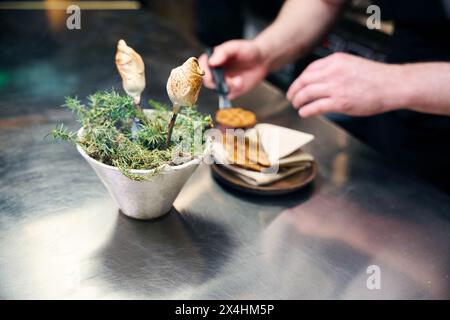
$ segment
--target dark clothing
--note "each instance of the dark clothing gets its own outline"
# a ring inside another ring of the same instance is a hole
[[[359,128],[363,128],[361,139],[390,157],[423,176],[445,191],[450,193],[450,117],[433,115],[404,110],[402,110],[371,117],[359,119]],[[390,51],[387,58],[389,63],[403,63],[441,61],[450,61],[450,42],[448,38],[450,31],[450,23],[443,5],[442,1],[426,0],[379,0],[374,2],[380,6],[382,19],[387,20],[393,20],[395,24],[395,30],[391,40]]]
[[[269,22],[275,18],[284,1],[280,0],[262,1],[258,0],[197,0],[197,26],[196,34],[201,42],[208,46],[215,46],[229,40],[243,37],[244,24],[249,15],[254,16]]]
[[[387,20],[393,20],[395,23],[395,31],[391,40],[391,49],[388,57],[390,61],[395,63],[412,62],[439,61],[450,61],[450,42],[448,38],[450,30],[450,21],[444,8],[443,1],[435,0],[376,0],[375,2],[380,6],[382,19]]]

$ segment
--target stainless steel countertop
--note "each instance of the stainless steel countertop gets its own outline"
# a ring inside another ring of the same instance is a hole
[[[120,88],[120,80],[113,63],[115,43],[122,36],[142,54],[147,65],[148,95],[167,102],[164,87],[170,69],[192,55],[198,55],[201,50],[195,41],[182,35],[171,26],[145,12],[83,12],[82,31],[63,30],[56,34],[36,30],[42,37],[31,37],[31,50],[38,48],[50,53],[30,57],[6,69],[8,82],[0,90],[0,298],[41,298],[148,299],[201,298],[347,299],[450,298],[450,204],[449,197],[380,157],[343,131],[321,118],[299,119],[282,94],[265,83],[236,103],[256,111],[259,120],[313,133],[317,137],[306,149],[316,157],[320,174],[310,187],[291,195],[276,197],[249,196],[225,188],[214,181],[207,166],[201,166],[184,187],[169,214],[155,221],[145,222],[132,220],[119,213],[100,181],[71,145],[53,144],[43,138],[57,123],[64,122],[73,128],[78,127],[70,113],[58,107],[66,94],[84,96],[98,89]],[[369,265],[378,265],[381,271],[381,290],[369,290],[366,286]],[[200,108],[213,113],[216,102],[215,94],[206,89],[201,93]],[[14,48],[2,48],[2,55],[14,54]],[[39,17],[29,23],[39,29]]]

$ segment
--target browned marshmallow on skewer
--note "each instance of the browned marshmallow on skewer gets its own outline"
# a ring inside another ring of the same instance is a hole
[[[168,127],[168,134],[166,140],[166,147],[169,146],[173,128],[180,108],[182,106],[186,106],[190,107],[194,106],[198,98],[202,83],[202,78],[205,73],[200,67],[197,58],[191,57],[179,67],[172,69],[166,87],[168,95],[173,105],[173,114]]]
[[[172,69],[166,87],[168,95],[175,108],[178,108],[182,106],[188,106],[190,107],[196,104],[202,83],[202,78],[205,73],[200,67],[197,58],[191,57],[179,67]],[[173,110],[176,112],[179,110]]]

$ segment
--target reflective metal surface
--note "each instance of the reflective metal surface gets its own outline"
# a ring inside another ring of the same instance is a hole
[[[291,195],[268,198],[244,195],[227,189],[213,181],[208,166],[201,166],[188,182],[177,199],[171,212],[156,221],[145,222],[133,220],[120,213],[93,171],[72,146],[65,144],[52,144],[43,137],[58,123],[64,122],[73,128],[78,127],[70,113],[59,107],[65,95],[85,96],[98,89],[120,88],[120,81],[113,62],[116,41],[122,36],[141,53],[147,66],[147,95],[168,102],[164,87],[170,69],[192,55],[197,55],[202,51],[195,42],[154,17],[140,11],[115,13],[83,12],[82,31],[61,30],[55,33],[40,30],[40,37],[30,37],[29,50],[44,51],[31,57],[16,47],[2,47],[1,56],[25,58],[4,68],[0,98],[0,298],[72,298],[115,299],[232,298],[345,299],[450,298],[449,274],[450,270],[450,202],[448,197],[384,160],[344,132],[322,119],[300,119],[278,91],[267,85],[262,85],[249,95],[233,103],[255,110],[260,120],[310,132],[316,135],[316,140],[305,148],[316,157],[319,167],[319,178],[309,188]],[[376,264],[381,270],[381,289],[369,290],[367,268]],[[199,107],[204,111],[214,112],[217,102],[214,92],[203,89]],[[40,21],[28,22],[38,31]]]

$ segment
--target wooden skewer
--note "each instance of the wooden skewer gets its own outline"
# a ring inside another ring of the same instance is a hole
[[[138,124],[140,123],[139,119],[136,117],[134,117],[132,125],[131,130],[132,139],[135,139],[139,130]],[[135,99],[134,102],[134,104],[137,110],[142,111],[142,109],[140,105],[140,96],[139,99]]]
[[[136,108],[140,111],[142,111],[142,109],[140,103],[140,97],[139,100],[135,99],[134,102]]]
[[[165,143],[165,148],[168,148],[170,144],[172,134],[174,125],[180,108],[181,107],[175,104],[173,106],[173,112],[172,117],[169,123],[168,130],[168,132]]]

